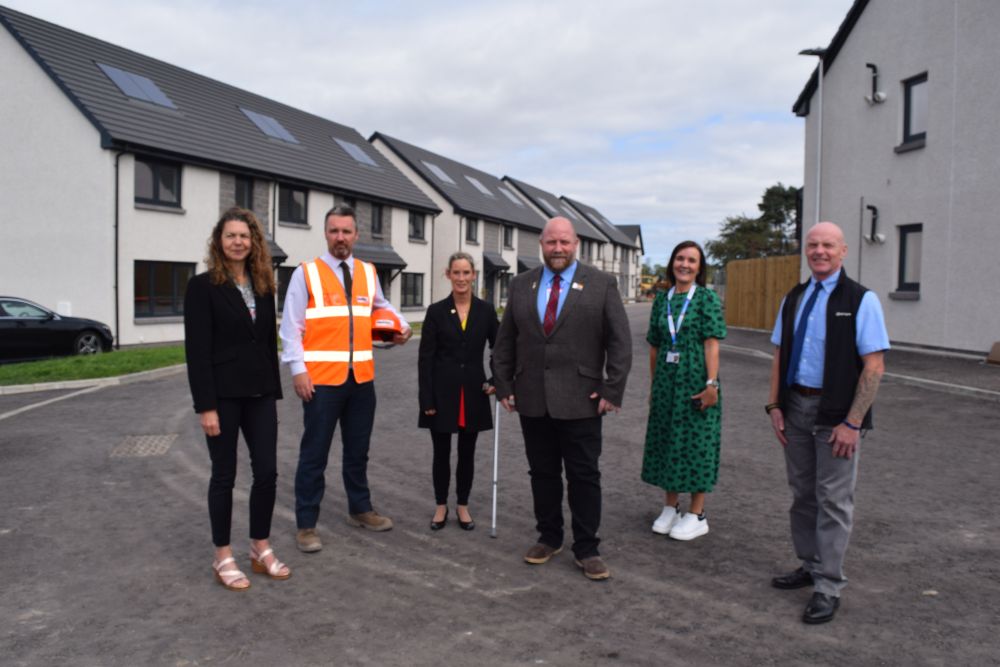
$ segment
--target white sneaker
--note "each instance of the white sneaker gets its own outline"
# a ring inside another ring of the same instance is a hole
[[[662,512],[652,525],[652,532],[663,535],[667,535],[678,519],[679,514],[676,507],[664,506]]]
[[[706,519],[702,518],[692,513],[688,512],[675,522],[669,532],[669,537],[677,540],[686,541],[694,539],[709,532],[709,527]]]

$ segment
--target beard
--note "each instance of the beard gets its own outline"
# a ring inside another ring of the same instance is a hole
[[[571,254],[566,255],[562,254],[554,254],[552,255],[543,255],[544,263],[553,271],[560,272],[569,266],[575,257]]]

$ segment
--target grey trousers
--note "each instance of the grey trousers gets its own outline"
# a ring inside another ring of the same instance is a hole
[[[794,548],[803,568],[812,574],[816,592],[838,597],[847,580],[843,572],[843,564],[853,523],[854,492],[857,478],[860,445],[850,459],[833,457],[829,439],[833,428],[814,424],[821,397],[806,397],[791,391],[785,413],[785,435],[788,441],[785,451],[787,476],[793,499],[790,511],[791,535]]]

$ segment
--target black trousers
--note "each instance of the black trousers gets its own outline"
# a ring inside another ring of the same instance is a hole
[[[572,550],[578,559],[599,555],[597,534],[601,515],[601,494],[599,460],[602,444],[602,417],[568,420],[559,420],[548,416],[537,417],[520,417],[530,472],[535,514],[540,542],[556,548],[563,544],[564,523],[562,509],[563,486],[562,469],[565,465],[569,505],[572,517],[573,543]]]
[[[478,432],[459,430],[457,441],[456,492],[458,505],[468,505],[473,479],[475,450]],[[447,503],[450,481],[451,433],[432,431],[431,434],[433,445],[432,477],[436,502],[439,506]]]
[[[220,435],[206,438],[212,466],[208,492],[208,505],[214,545],[220,547],[230,545],[233,490],[236,478],[238,434],[242,430],[249,452],[253,479],[250,494],[250,539],[263,540],[269,537],[276,492],[277,469],[276,464],[277,422],[276,399],[272,396],[246,398],[218,399]]]

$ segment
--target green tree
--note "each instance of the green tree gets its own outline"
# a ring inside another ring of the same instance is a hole
[[[721,225],[718,238],[705,243],[705,250],[718,264],[723,266],[732,260],[789,254],[798,250],[795,240],[795,227],[797,188],[779,183],[766,189],[758,205],[761,215],[757,217],[749,217],[744,215],[727,217]]]

